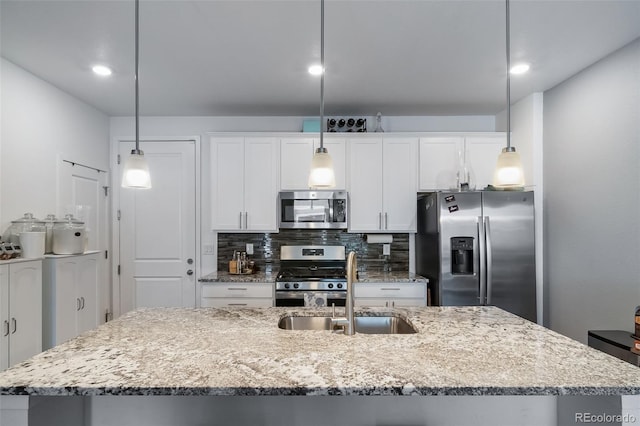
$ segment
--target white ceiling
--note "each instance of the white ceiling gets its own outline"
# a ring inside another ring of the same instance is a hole
[[[325,114],[330,115],[374,115],[379,110],[385,115],[474,115],[495,114],[505,108],[505,23],[504,0],[325,0]],[[317,115],[319,110],[319,78],[310,76],[306,68],[320,56],[320,0],[167,0],[142,0],[140,4],[140,114],[144,116],[234,116]],[[121,0],[0,0],[1,56],[112,116],[134,115],[134,2]],[[527,75],[512,78],[512,101],[549,88],[640,36],[640,0],[511,0],[512,63],[524,59],[533,65]],[[109,79],[95,77],[89,69],[96,61],[111,65],[115,72]]]

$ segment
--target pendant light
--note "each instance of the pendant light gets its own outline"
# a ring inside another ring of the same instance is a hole
[[[506,60],[507,82],[507,145],[502,151],[498,158],[493,178],[493,186],[499,189],[510,190],[516,190],[521,189],[525,186],[524,178],[524,174],[520,157],[515,148],[511,146],[511,118],[510,110],[511,106],[510,97],[510,23],[509,0],[505,0],[506,4]]]
[[[335,176],[332,159],[323,143],[324,115],[324,77],[325,73],[324,62],[324,0],[321,0],[321,42],[320,46],[321,54],[321,67],[322,71],[320,75],[320,145],[317,149],[311,161],[310,172],[307,185],[311,188],[331,188],[335,187]]]
[[[130,157],[126,160],[122,177],[122,187],[129,188],[133,188],[146,189],[151,188],[151,180],[148,165],[144,157],[143,151],[139,149],[139,80],[138,76],[139,62],[139,55],[138,51],[139,39],[139,19],[138,15],[139,5],[139,0],[135,0],[135,149],[132,150]]]

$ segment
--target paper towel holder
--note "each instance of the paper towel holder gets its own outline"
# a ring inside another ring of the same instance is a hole
[[[365,234],[365,241],[370,244],[389,244],[393,242],[393,235],[389,234]]]

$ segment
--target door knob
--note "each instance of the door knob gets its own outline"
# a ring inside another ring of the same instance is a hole
[[[194,263],[192,262],[194,262],[192,258],[188,258],[190,259],[187,259],[187,263],[190,265]]]
[[[189,269],[191,270],[187,270],[187,275],[191,276],[194,273],[193,270]]]

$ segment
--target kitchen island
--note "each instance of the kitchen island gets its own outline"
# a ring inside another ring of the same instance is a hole
[[[3,416],[29,409],[46,411],[47,403],[38,404],[39,398],[57,397],[55,405],[60,406],[60,397],[82,398],[82,425],[128,424],[132,408],[151,403],[149,414],[176,404],[171,412],[183,412],[182,424],[189,424],[187,417],[197,411],[192,404],[208,408],[207,415],[242,415],[246,421],[252,406],[263,420],[290,412],[292,420],[318,409],[327,420],[344,411],[355,417],[345,424],[358,424],[357,413],[371,407],[405,407],[402,416],[425,416],[424,424],[454,397],[469,408],[469,416],[475,416],[471,396],[481,397],[482,407],[503,406],[505,397],[520,424],[539,424],[556,416],[556,396],[571,395],[582,397],[640,395],[640,369],[580,343],[494,307],[431,307],[394,309],[393,313],[407,320],[418,332],[414,334],[345,336],[331,331],[285,330],[278,328],[278,320],[285,315],[330,315],[330,310],[278,308],[252,309],[143,309],[130,313],[0,373]],[[487,424],[508,424],[510,418],[503,408],[495,408],[496,419],[487,417]],[[389,308],[357,309],[358,314],[368,316],[389,315]],[[267,422],[259,424],[327,424],[316,420]],[[125,416],[112,423],[103,418],[107,414]],[[16,423],[39,425],[32,414],[32,423]],[[135,402],[122,396],[136,396]],[[47,412],[47,424],[54,424]],[[458,417],[468,409],[459,408]],[[241,409],[232,411],[236,403]]]

